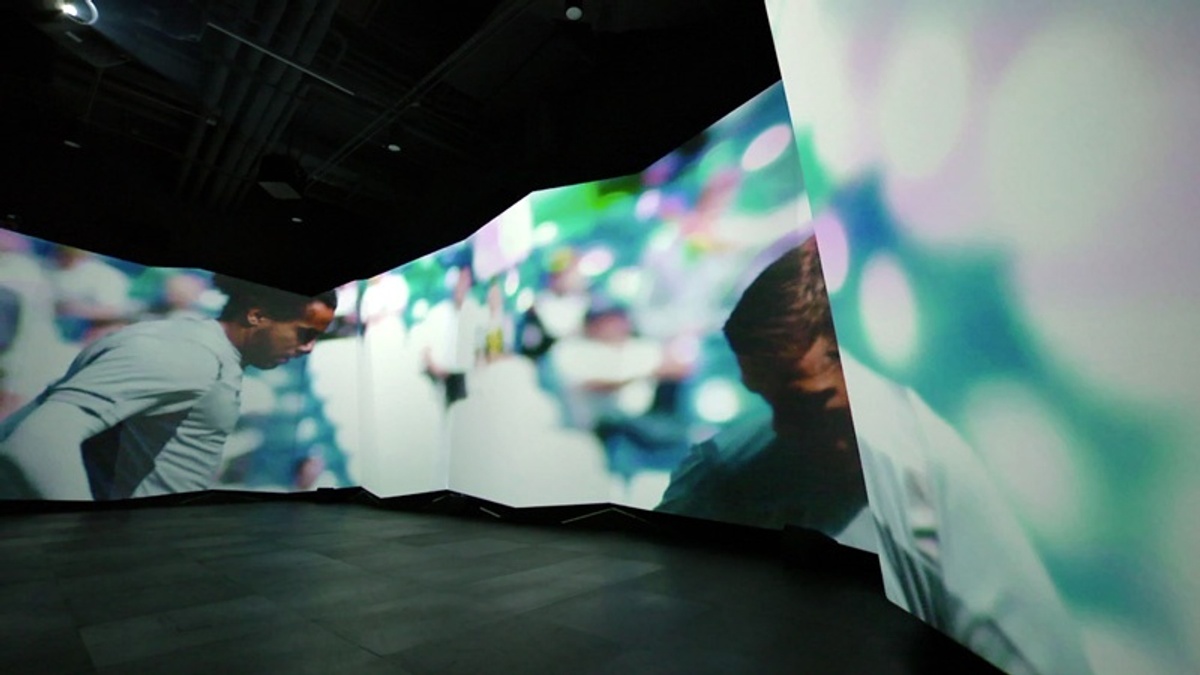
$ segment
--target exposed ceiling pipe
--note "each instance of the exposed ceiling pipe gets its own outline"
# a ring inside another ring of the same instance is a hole
[[[257,157],[253,149],[256,142],[266,135],[275,122],[268,114],[279,101],[286,102],[287,96],[283,91],[285,80],[290,77],[299,80],[299,74],[280,59],[270,59],[255,70],[246,73],[244,77],[255,82],[255,91],[244,110],[243,121],[236,134],[229,139],[221,157],[222,172],[215,176],[208,192],[208,200],[220,209],[226,201],[226,194],[231,184],[230,176],[243,176]],[[290,3],[288,13],[270,44],[274,52],[291,56],[310,39],[315,39],[318,45],[325,32],[313,31],[319,1],[336,5],[329,0],[304,0]]]
[[[279,61],[350,96],[356,96],[353,91],[310,69],[305,66],[278,53],[265,48],[238,35],[214,23],[208,23],[207,27],[211,28],[241,42],[247,46]]]
[[[183,194],[184,187],[188,185],[194,169],[199,161],[198,153],[205,138],[221,121],[215,116],[220,114],[219,103],[226,88],[231,70],[230,66],[235,60],[242,44],[231,40],[227,40],[222,44],[219,56],[212,65],[201,100],[205,115],[195,123],[184,153],[185,163],[176,182],[176,194]],[[208,114],[214,115],[209,119]]]
[[[292,122],[302,101],[306,100],[312,85],[306,82],[301,82],[299,87],[292,87],[290,97],[282,114],[270,130],[268,139],[254,152],[254,160],[259,159],[264,151],[269,152],[279,144],[284,132],[291,129]],[[340,38],[338,54],[331,61],[330,72],[334,72],[348,52],[348,42],[336,31],[332,31],[333,36]],[[239,204],[245,197],[247,192],[253,185],[252,181],[244,180],[234,187],[234,193],[230,200],[232,204]],[[332,26],[337,7],[336,3],[330,3],[327,7],[327,19],[323,15],[322,22]],[[314,40],[312,53],[299,55],[306,61],[312,61],[321,42]]]
[[[407,109],[416,103],[449,72],[462,63],[484,43],[524,11],[532,0],[513,0],[495,15],[494,19],[469,38],[447,58],[425,76],[400,99],[393,104],[340,148],[310,175],[308,186],[310,187],[332,168],[338,165],[378,133],[389,126]]]
[[[231,81],[222,91],[219,107],[224,111],[224,123],[217,126],[216,133],[206,136],[204,152],[199,171],[187,190],[187,198],[198,199],[210,177],[208,166],[219,165],[219,159],[230,133],[246,123],[244,105],[255,79],[247,73],[255,73],[264,57],[260,52],[242,49],[238,53],[241,63],[235,61],[231,66],[233,71]],[[268,0],[269,4],[257,35],[263,42],[278,31],[281,21],[288,12],[287,0]]]
[[[284,131],[299,103],[299,89],[309,86],[301,71],[293,69],[283,73],[262,117],[253,130],[245,135],[247,145],[233,169],[234,174],[248,177],[255,169],[255,165],[265,149],[272,148]],[[319,4],[298,47],[291,52],[300,63],[309,63],[313,60],[329,34],[337,7],[337,0],[319,0]],[[225,208],[236,202],[247,182],[241,181],[216,194],[218,207]]]
[[[132,83],[118,79],[110,79],[105,82],[104,93],[100,98],[108,104],[121,107],[163,120],[169,118],[162,110],[171,111],[169,119],[177,120],[180,115],[199,120],[203,124],[209,119],[211,115],[166,99],[165,95],[157,94],[146,91]],[[138,99],[141,103],[125,99]],[[162,113],[155,116],[155,112]]]
[[[126,63],[128,61],[119,61],[121,62],[102,68],[96,68],[91,90],[86,108],[80,120],[86,125],[90,123],[93,110],[100,93],[104,78],[110,68]]]

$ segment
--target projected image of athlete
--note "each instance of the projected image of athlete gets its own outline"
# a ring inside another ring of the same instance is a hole
[[[795,525],[811,528],[862,548],[873,549],[873,532],[866,510],[867,499],[829,304],[814,239],[773,261],[746,289],[724,325],[725,336],[738,361],[744,385],[767,402],[771,413],[743,420],[696,447],[676,470],[657,510],[691,516],[772,528]]]
[[[888,594],[918,616],[1012,673],[1087,673],[1080,642],[1045,567],[969,445],[915,391],[884,378],[837,348],[815,240],[810,240],[770,265],[747,289],[725,325],[725,333],[741,367],[744,384],[769,402],[772,415],[735,426],[694,449],[674,475],[658,511],[772,527],[794,524],[818,530],[848,544],[880,552]],[[912,416],[869,426],[871,437],[856,434],[849,415],[849,390],[863,415],[875,410],[909,410]],[[979,555],[1003,541],[1004,556]]]
[[[333,291],[313,297],[295,295],[218,275],[213,284],[229,298],[218,319],[183,317],[144,322],[118,330],[90,344],[76,357],[66,374],[0,425],[0,498],[107,500],[209,489],[220,466],[226,439],[234,430],[240,414],[240,396],[244,367],[271,369],[312,352],[317,338],[332,322],[337,301]]]

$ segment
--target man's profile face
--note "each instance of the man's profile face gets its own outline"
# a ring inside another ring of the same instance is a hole
[[[320,301],[312,301],[306,306],[304,314],[299,318],[284,320],[270,317],[258,309],[251,309],[248,318],[253,329],[247,346],[243,351],[243,357],[248,365],[261,369],[275,368],[295,358],[309,354],[314,347],[318,336],[324,333],[334,318],[334,310]]]
[[[799,358],[783,359],[737,355],[744,385],[751,391],[763,397],[773,410],[776,432],[782,435],[798,433],[814,434],[823,432],[832,434],[839,445],[850,442],[853,436],[849,407],[849,401],[836,342],[831,336],[819,336]]]
[[[819,336],[814,342],[810,349],[802,355],[797,364],[789,384],[789,390],[799,393],[826,397],[823,409],[831,411],[849,409],[849,400],[837,345],[833,338],[826,336]]]

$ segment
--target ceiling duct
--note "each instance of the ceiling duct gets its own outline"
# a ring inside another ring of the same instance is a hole
[[[258,174],[258,185],[264,189],[273,198],[281,200],[297,200],[302,199],[301,191],[307,179],[305,174],[298,162],[289,157],[281,155],[271,155],[263,157]]]

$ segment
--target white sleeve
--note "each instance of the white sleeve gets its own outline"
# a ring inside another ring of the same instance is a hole
[[[871,510],[879,530],[879,550],[888,598],[1011,673],[1090,673],[1074,621],[1028,537],[972,449],[958,433],[913,391],[886,380],[844,354],[843,361]]]
[[[1090,673],[1075,622],[1010,504],[1003,498],[980,461],[959,434],[920,399],[912,395],[913,412],[924,434],[929,454],[930,486],[935,496],[939,522],[938,553],[946,590],[957,599],[958,610],[951,620],[955,636],[987,657],[989,649],[996,653],[995,662],[1004,667],[1004,646],[983,627],[989,619],[1037,673]]]
[[[92,496],[82,457],[81,445],[83,441],[103,430],[106,426],[101,420],[72,405],[54,402],[46,402],[28,412],[5,441],[0,446],[0,457],[13,465],[37,498],[52,500],[91,500]]]

